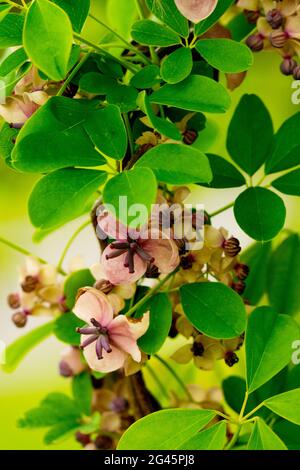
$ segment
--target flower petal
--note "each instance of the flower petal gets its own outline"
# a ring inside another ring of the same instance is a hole
[[[287,18],[285,26],[285,30],[289,35],[292,38],[300,39],[300,15],[296,15],[288,18]]]
[[[117,347],[111,346],[112,352],[108,353],[103,349],[103,358],[99,360],[96,354],[95,343],[92,343],[84,349],[84,356],[90,368],[99,372],[106,373],[112,372],[119,369],[123,367],[126,357],[126,353],[118,349]],[[82,337],[83,342],[87,337]]]
[[[112,215],[108,211],[103,204],[97,210],[97,217],[98,225],[97,229],[100,229],[100,233],[98,232],[98,236],[101,235],[101,230],[105,234],[111,238],[118,240],[127,239],[127,228]]]
[[[162,231],[157,239],[153,239],[147,240],[143,243],[143,247],[145,251],[151,255],[154,259],[154,263],[162,274],[167,274],[173,271],[178,266],[180,261],[178,248],[176,244],[173,240],[164,237]]]
[[[80,296],[76,302],[75,306],[73,309],[74,314],[81,319],[87,323],[90,323],[91,318],[95,318],[104,328],[112,321],[113,317],[113,309],[107,298],[105,294],[94,289],[90,289]]]
[[[208,17],[215,9],[219,0],[175,0],[176,5],[181,14],[191,21],[197,23],[202,20]]]
[[[131,332],[136,340],[145,334],[149,327],[150,321],[150,312],[146,312],[142,317],[134,319],[132,318],[128,319],[130,327]]]
[[[119,349],[125,352],[130,355],[137,362],[141,362],[141,352],[137,344],[136,339],[133,334],[131,327],[127,318],[122,315],[118,315],[112,322],[110,326],[109,333],[110,342]]]
[[[108,279],[111,283],[115,285],[133,283],[139,279],[145,274],[147,267],[147,263],[140,258],[139,256],[135,255],[134,258],[134,273],[129,273],[129,269],[126,267],[124,265],[126,254],[121,255],[116,258],[110,259],[106,259],[106,256],[111,254],[115,250],[109,246],[104,250],[101,259],[101,263],[103,267],[106,279]]]

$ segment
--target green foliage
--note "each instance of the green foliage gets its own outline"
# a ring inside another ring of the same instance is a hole
[[[80,335],[76,332],[76,328],[81,328],[85,323],[77,317],[72,313],[64,313],[55,320],[53,332],[58,339],[63,342],[75,346],[80,346]]]
[[[66,13],[54,3],[47,0],[35,0],[30,6],[26,15],[23,38],[24,46],[26,52],[36,66],[43,72],[52,79],[58,81],[64,79],[66,75],[72,46],[73,38],[72,25]]]
[[[258,241],[265,242],[271,240],[280,232],[284,225],[286,216],[286,209],[283,200],[276,194],[266,188],[258,187],[253,187],[245,190],[235,201],[234,210],[235,217],[239,225],[249,236]]]
[[[213,67],[225,73],[238,73],[249,69],[253,63],[253,57],[249,48],[245,45],[229,39],[202,39],[197,42],[196,47],[197,50],[206,61]]]
[[[43,230],[47,229],[56,228],[80,216],[85,212],[91,210],[92,203],[90,198],[95,192],[105,181],[107,176],[105,172],[95,170],[79,169],[62,169],[51,173],[40,180],[34,188],[30,196],[28,204],[28,210],[31,222],[36,227]]]
[[[248,450],[286,450],[286,446],[284,444],[281,440],[263,420],[259,418],[256,418],[255,424],[251,435],[248,444]]]
[[[72,0],[54,0],[54,4],[55,3],[65,11],[68,15],[71,21],[73,28],[74,32],[80,33],[83,27],[89,12],[90,6],[90,0],[76,0],[76,3]]]
[[[119,107],[122,113],[127,113],[137,109],[137,103],[138,93],[135,88],[131,86],[121,85],[117,84],[116,86],[110,88],[107,94],[107,100],[109,104],[115,105]]]
[[[174,0],[161,0],[158,3],[157,0],[145,0],[149,8],[157,18],[161,20],[165,24],[180,35],[187,38],[189,35],[189,28],[188,21],[181,15],[176,6]]]
[[[86,91],[86,92],[98,95],[107,95],[111,88],[117,85],[117,83],[115,79],[109,76],[102,74],[98,72],[93,71],[86,73],[80,78],[79,85],[80,90]]]
[[[251,176],[261,167],[266,160],[271,150],[273,142],[273,124],[269,112],[259,97],[255,95],[243,95],[236,109],[228,129],[227,145],[228,151],[233,160],[247,173]]]
[[[212,410],[173,409],[161,411],[151,414],[141,419],[135,423],[125,432],[120,441],[118,446],[118,450],[159,450],[180,449],[188,440],[194,436],[210,422],[214,418],[215,414]]]
[[[290,316],[282,315],[277,313],[269,307],[258,307],[250,316],[246,332],[246,353],[247,375],[247,389],[251,393],[269,380],[286,366],[291,361],[291,344],[300,337],[300,330],[298,325]]]
[[[187,48],[179,48],[164,59],[161,66],[161,76],[163,80],[171,84],[175,84],[180,82],[189,76],[192,71],[193,65],[192,54],[191,49]]]
[[[0,48],[5,48],[9,47],[18,46],[22,44],[22,38],[24,22],[24,18],[22,15],[14,13],[8,13],[3,16],[3,11],[2,9],[0,19]],[[8,10],[4,10],[5,14]]]
[[[187,146],[174,144],[170,144],[172,143],[154,147],[144,154],[135,166],[135,168],[146,167],[152,169],[158,180],[164,182],[177,185],[184,184],[204,182],[209,183],[212,177],[211,171],[207,157],[201,152],[196,149]]]
[[[153,21],[149,20],[141,20],[133,24],[131,34],[133,39],[138,42],[145,45],[158,46],[165,47],[173,45],[180,44],[180,37],[173,31],[169,28]]]
[[[223,450],[226,443],[226,438],[227,426],[225,421],[222,421],[205,430],[198,433],[181,445],[180,450],[203,450],[207,451],[212,450]]]
[[[213,178],[211,182],[207,184],[200,184],[204,186],[211,188],[229,188],[240,187],[246,184],[244,176],[237,170],[235,166],[223,158],[217,155],[211,154],[206,154],[213,174]]]
[[[132,86],[138,89],[144,89],[151,88],[159,83],[160,83],[160,68],[156,65],[151,64],[153,65],[148,65],[143,68],[140,70],[132,77],[130,82]]]
[[[298,169],[291,172],[280,177],[274,181],[272,182],[272,186],[276,189],[285,194],[289,195],[300,196],[300,169]]]
[[[300,393],[300,388],[289,391],[273,397],[265,401],[265,406],[272,410],[273,412],[291,422],[297,425],[300,425],[300,411],[299,407]]]
[[[24,49],[24,48],[21,47],[13,52],[1,63],[0,68],[0,76],[5,76],[19,67],[25,63],[28,59],[27,55]]]
[[[241,259],[250,269],[250,273],[246,281],[246,288],[242,296],[252,305],[257,305],[266,291],[267,286],[268,264],[272,248],[271,242],[262,243],[258,242],[252,245],[241,255]]]
[[[195,26],[195,33],[198,37],[199,36],[203,34],[215,24],[223,15],[234,2],[234,0],[223,0],[218,2],[216,7],[215,9],[210,16],[199,23]]]
[[[76,296],[79,289],[84,287],[93,286],[95,282],[95,280],[89,269],[81,269],[83,270],[76,271],[70,274],[66,279],[64,284],[64,288],[65,302],[68,307],[71,311],[75,303]]]
[[[93,389],[92,386],[91,377],[88,372],[83,372],[80,374],[75,376],[72,381],[72,390],[74,399],[79,409],[83,414],[87,416],[91,415],[91,406]]]
[[[141,91],[140,97],[142,101],[143,99],[142,107],[149,120],[150,123],[156,131],[160,133],[165,136],[175,140],[181,140],[182,138],[181,134],[177,128],[175,124],[166,119],[161,118],[154,113],[152,106],[146,93]]]
[[[209,78],[198,75],[191,75],[183,81],[177,84],[166,84],[150,96],[150,101],[158,104],[177,107],[181,109],[185,109],[190,111],[201,112],[224,113],[230,106],[230,96],[224,87],[220,84]]]
[[[244,332],[246,324],[246,314],[244,305],[239,295],[234,292],[233,290],[221,283],[195,283],[183,285],[180,289],[181,298],[183,309],[187,317],[194,326],[201,332],[213,338],[220,338],[227,339],[234,338],[240,335]]]
[[[22,336],[9,345],[6,350],[6,363],[2,367],[3,371],[10,373],[14,371],[29,352],[47,338],[53,332],[54,324],[52,321],[37,328]]]

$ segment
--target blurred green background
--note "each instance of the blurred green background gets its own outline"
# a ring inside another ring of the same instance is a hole
[[[65,346],[51,337],[42,345],[30,353],[15,372],[9,376],[0,371],[0,449],[44,449],[43,438],[43,431],[24,431],[16,427],[16,422],[28,408],[36,406],[46,394],[52,391],[62,391],[69,393],[69,381],[58,376],[57,369],[60,352]],[[232,106],[227,114],[219,116],[208,116],[208,128],[203,134],[203,149],[227,157],[225,146],[227,128],[233,111],[243,93],[255,93],[261,97],[271,113],[276,130],[286,118],[300,110],[300,106],[293,105],[291,100],[292,90],[292,80],[281,75],[279,71],[280,57],[273,53],[263,52],[255,55],[255,63],[241,87],[232,93]],[[75,221],[51,235],[38,245],[34,245],[32,238],[33,231],[27,215],[27,199],[31,189],[38,176],[34,175],[18,174],[8,168],[0,160],[0,235],[13,241],[54,263],[58,261],[62,249],[75,228],[79,225],[80,221]],[[46,320],[32,318],[24,330],[17,330],[10,321],[11,313],[6,304],[7,294],[14,291],[17,285],[17,267],[23,263],[23,257],[0,244],[0,257],[1,261],[0,278],[1,293],[0,300],[0,339],[8,344],[20,335]],[[96,0],[93,5],[93,13],[106,20],[123,34],[128,34],[130,23],[135,16],[134,0]],[[217,370],[211,373],[194,371],[190,366],[176,366],[179,373],[187,383],[197,383],[205,387],[216,386],[224,375],[232,373],[237,374],[242,373],[243,360],[237,367],[231,370],[219,364]],[[197,187],[196,192],[198,202],[204,203],[208,212],[216,209],[233,200],[239,192],[238,190],[208,190]],[[92,231],[88,228],[79,237],[73,245],[69,258],[81,254],[87,266],[97,261],[99,256]],[[217,226],[224,226],[240,238],[244,248],[251,241],[243,235],[234,220],[231,210],[213,219]],[[300,223],[298,215],[299,205],[298,199],[286,196],[285,200],[288,210],[286,227],[299,231]],[[96,41],[103,35],[103,30],[88,19],[84,34]],[[80,446],[71,438],[49,449],[76,449]],[[171,339],[165,346],[163,353],[166,357],[177,349],[177,342]],[[157,372],[165,382],[165,371],[153,360]],[[176,390],[176,385],[171,378],[167,381],[171,389]],[[150,378],[146,376],[149,385],[155,387]]]

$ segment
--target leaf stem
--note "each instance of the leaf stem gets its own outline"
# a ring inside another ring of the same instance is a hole
[[[119,40],[123,42],[129,50],[136,53],[141,59],[145,64],[151,64],[151,62],[142,52],[123,37],[116,31],[96,17],[92,14],[89,14],[89,17],[115,35]]]
[[[189,400],[193,402],[194,402],[193,398],[191,394],[187,388],[182,380],[173,368],[160,356],[156,354],[153,356],[167,369],[177,382],[178,384],[184,392]]]
[[[35,258],[36,260],[42,264],[49,264],[47,261],[31,253],[31,252],[24,248],[2,237],[0,237],[0,243],[1,243],[24,255],[27,256],[31,256]],[[58,269],[59,273],[63,275],[67,275],[66,274],[62,269]]]
[[[214,217],[229,209],[234,206],[235,202],[234,200],[233,202],[232,202],[221,208],[210,214],[210,217]]]
[[[244,417],[243,419],[244,414],[247,404],[249,396],[248,390],[247,392],[246,390],[245,396],[241,409],[238,422],[236,431],[234,435],[226,447],[226,450],[230,450],[234,447],[238,440],[242,427],[244,423]]]
[[[144,19],[145,17],[144,12],[142,6],[140,2],[140,0],[135,0],[136,6],[140,19]]]
[[[136,73],[136,67],[126,61],[114,56],[108,52],[102,47],[84,38],[80,35],[79,34],[74,32],[73,34],[74,38],[78,40],[78,41],[91,47],[92,48],[96,51],[108,57],[117,62],[121,65],[127,69],[133,71],[131,72]]]
[[[155,286],[147,292],[147,294],[141,299],[131,308],[130,308],[126,314],[126,316],[131,316],[138,309],[146,303],[151,296],[155,295],[164,284],[173,276],[174,276],[177,271],[177,268],[176,270],[169,274],[163,279]]]
[[[23,10],[24,6],[16,3],[13,1],[9,0],[5,0],[6,2],[7,3],[18,9]]]
[[[131,158],[134,154],[134,144],[132,130],[130,124],[129,118],[127,113],[123,113],[123,117],[127,133],[129,142]]]
[[[72,80],[80,69],[91,55],[91,52],[89,52],[85,54],[73,69],[68,76],[59,90],[57,94],[57,96],[62,96],[65,91],[66,90],[68,85]]]
[[[257,406],[243,418],[243,421],[246,421],[247,420],[255,413],[261,408],[264,406],[264,402],[261,403]]]
[[[73,242],[82,230],[90,224],[92,222],[89,220],[87,220],[73,233],[66,245],[62,253],[59,261],[57,267],[58,270],[61,270],[63,262],[67,254],[67,253],[71,246]]]
[[[152,367],[147,363],[146,367],[149,373],[152,377],[155,382],[157,383],[158,387],[163,395],[168,399],[170,398],[169,395],[162,382]]]

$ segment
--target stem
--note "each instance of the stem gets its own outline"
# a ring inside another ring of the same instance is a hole
[[[247,404],[249,396],[249,395],[248,391],[246,391],[244,400],[240,413],[236,431],[233,437],[226,447],[226,450],[230,450],[234,447],[238,440],[243,424],[244,419],[243,418],[244,414]]]
[[[151,62],[139,49],[135,47],[128,41],[124,38],[117,32],[92,14],[89,14],[90,19],[91,18],[99,24],[115,35],[118,39],[124,43],[128,49],[137,54],[145,64],[151,64]]]
[[[23,10],[24,6],[21,5],[16,3],[15,2],[10,0],[6,0],[6,4],[7,3],[18,9]]]
[[[234,206],[235,202],[234,200],[233,202],[232,202],[210,214],[210,217],[214,217],[229,209]]]
[[[130,149],[131,157],[134,155],[134,147],[133,136],[130,124],[129,118],[127,113],[123,113],[123,116],[126,129],[128,137]]]
[[[169,399],[169,395],[160,379],[152,367],[151,367],[148,362],[146,367],[149,373],[157,384],[162,394],[168,399]]]
[[[22,254],[27,256],[31,256],[35,258],[36,260],[42,264],[49,264],[47,261],[31,253],[31,252],[24,248],[2,237],[0,237],[0,243],[2,243],[7,246]],[[63,275],[67,275],[66,274],[62,269],[58,269],[59,273]]]
[[[177,268],[176,270],[169,274],[156,285],[156,286],[149,290],[147,294],[131,308],[130,308],[126,314],[126,316],[131,316],[138,309],[148,301],[148,299],[156,293],[172,276],[174,276],[177,271]]]
[[[139,0],[135,0],[136,4],[136,6],[140,19],[144,19],[145,17],[143,9],[141,4]]]
[[[57,94],[57,96],[62,96],[65,91],[66,90],[68,85],[72,80],[80,69],[90,56],[91,54],[91,52],[89,52],[85,54],[78,63],[73,69],[71,73],[69,74],[67,78],[64,82],[62,86],[59,90]]]
[[[84,38],[77,33],[73,33],[74,38],[78,40],[80,42],[89,46],[95,50],[96,51],[101,53],[115,61],[127,69],[133,71],[131,72],[136,73],[136,67],[126,61],[116,57],[107,52],[104,48]]]
[[[57,266],[57,268],[59,271],[62,267],[62,265],[67,253],[73,242],[81,231],[91,223],[91,221],[89,220],[85,222],[73,233],[73,234],[67,243],[63,251]]]
[[[159,355],[155,354],[154,357],[167,369],[177,382],[180,386],[186,395],[188,399],[194,402],[193,398],[191,394],[180,377],[178,375],[174,369],[161,357]]]
[[[244,421],[245,419],[245,421],[249,419],[249,417],[250,417],[255,413],[261,408],[264,406],[264,402],[261,403],[261,404],[256,407],[243,418]]]

